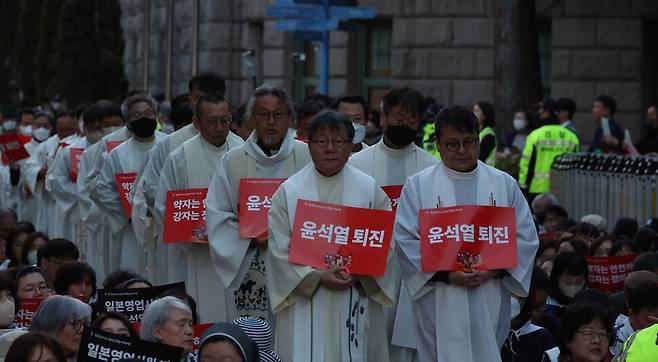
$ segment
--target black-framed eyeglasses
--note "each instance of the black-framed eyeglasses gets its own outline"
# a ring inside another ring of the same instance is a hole
[[[343,139],[329,140],[321,139],[319,140],[310,140],[309,142],[316,145],[321,148],[326,148],[330,145],[328,144],[333,144],[335,148],[340,148],[352,143],[348,140]]]
[[[447,142],[443,144],[449,152],[457,152],[462,145],[466,150],[471,150],[475,148],[479,141],[479,139],[475,138],[467,138],[461,142],[457,141],[453,141]]]
[[[607,330],[601,329],[600,329],[596,331],[593,330],[588,328],[583,328],[585,329],[579,329],[578,332],[583,338],[584,340],[588,342],[594,340],[595,337],[597,337],[601,340],[608,340],[610,339],[610,335]]]

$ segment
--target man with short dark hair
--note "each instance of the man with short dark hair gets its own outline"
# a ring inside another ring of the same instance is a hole
[[[364,142],[369,116],[369,107],[367,102],[364,97],[358,95],[354,96],[347,96],[337,99],[332,105],[332,109],[333,109],[347,116],[353,123],[355,131],[355,135],[352,148],[352,155],[356,154],[364,149],[370,147]]]
[[[570,98],[563,97],[558,99],[557,98],[558,110],[559,108],[558,119],[562,126],[568,129],[578,136],[578,132],[573,123],[573,117],[577,109],[576,104],[574,100]]]
[[[645,281],[636,285],[628,292],[627,305],[627,317],[620,315],[615,322],[616,336],[616,343],[610,347],[611,354],[615,355],[620,351],[625,341],[635,332],[646,328],[654,324],[657,317],[658,319],[658,285],[654,274],[648,281],[645,276]]]
[[[307,129],[309,124],[314,117],[323,110],[326,109],[326,105],[322,102],[318,100],[314,100],[305,100],[298,108],[296,114],[296,120],[295,124],[296,134],[296,139],[304,142],[308,142]]]
[[[229,102],[221,95],[202,95],[197,102],[197,110],[192,120],[199,134],[186,141],[169,155],[162,169],[158,191],[155,202],[156,217],[163,220],[166,208],[167,193],[174,190],[207,189],[223,155],[244,143],[240,138],[229,138],[231,119]],[[185,281],[188,294],[198,303],[200,320],[204,323],[228,319],[226,305],[233,305],[233,295],[217,287],[222,283],[214,269],[207,244],[182,245],[177,251],[183,256],[171,261],[181,264],[186,273],[178,278]]]
[[[591,143],[589,153],[614,153],[619,154],[623,153],[623,149],[624,131],[613,118],[616,112],[617,104],[614,98],[606,95],[599,95],[593,103],[592,112],[593,120],[597,123],[598,127]]]
[[[437,145],[442,159],[439,163],[411,176],[405,183],[397,210],[394,234],[402,274],[412,300],[418,356],[420,361],[462,361],[467,362],[500,360],[500,351],[510,326],[510,296],[525,297],[528,293],[534,258],[539,243],[535,226],[527,203],[516,182],[511,176],[479,161],[479,128],[477,118],[471,110],[460,106],[451,106],[441,109],[436,120]],[[462,205],[475,205],[509,207],[515,210],[517,267],[501,270],[489,270],[425,272],[421,266],[421,251],[419,213],[421,209],[447,208]]]
[[[50,288],[54,288],[54,281],[57,271],[62,264],[69,261],[76,261],[79,257],[79,251],[75,244],[69,240],[61,238],[54,238],[56,239],[51,239],[44,245],[37,250],[37,266],[44,271],[48,280],[47,281]]]

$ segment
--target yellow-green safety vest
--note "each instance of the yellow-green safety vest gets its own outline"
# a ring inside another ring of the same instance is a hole
[[[613,362],[635,362],[658,361],[658,324],[654,324],[654,325],[636,332],[627,339],[623,346],[622,350],[617,354],[613,360]]]
[[[492,135],[494,138],[495,142],[494,147],[491,151],[490,153],[485,160],[485,163],[490,166],[495,167],[496,159],[496,151],[498,144],[496,135],[494,130],[490,127],[484,127],[479,134],[479,140],[482,141],[484,137],[488,135]]]
[[[439,160],[441,160],[441,156],[437,148],[437,140],[435,136],[435,124],[432,122],[426,124],[423,128],[423,139],[422,143],[423,149]]]
[[[529,193],[542,193],[550,191],[550,170],[555,158],[560,155],[573,152],[578,152],[579,146],[579,139],[573,132],[559,125],[546,125],[535,130],[528,135],[519,165],[519,184],[521,188],[528,188]],[[535,161],[532,180],[528,180],[530,162],[534,152],[535,156]]]

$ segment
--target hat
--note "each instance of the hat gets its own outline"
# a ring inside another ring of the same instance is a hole
[[[606,219],[599,215],[595,214],[590,214],[583,217],[582,216],[581,222],[587,223],[592,225],[601,231],[605,231],[607,228],[607,223]]]
[[[282,362],[279,356],[273,351],[272,344],[272,330],[268,323],[261,319],[252,317],[239,317],[232,322],[241,328],[257,345],[259,350],[260,360],[266,362]]]
[[[259,362],[258,347],[255,342],[236,325],[221,322],[213,325],[205,331],[201,338],[201,342],[199,346],[199,359],[201,358],[200,353],[203,346],[207,343],[217,340],[228,340],[237,348],[245,362]]]

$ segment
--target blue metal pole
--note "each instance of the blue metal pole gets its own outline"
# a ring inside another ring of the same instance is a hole
[[[320,49],[320,54],[319,89],[319,93],[326,95],[328,95],[329,69],[329,32],[325,30],[322,33],[322,37]],[[329,18],[329,14],[330,0],[324,0],[325,19]]]

